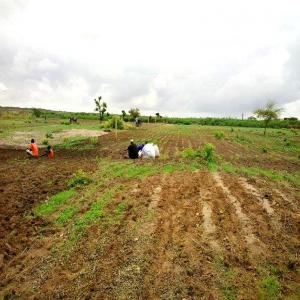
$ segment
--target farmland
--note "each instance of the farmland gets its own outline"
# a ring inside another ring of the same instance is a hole
[[[146,124],[141,127],[103,134],[97,120],[81,120],[79,125],[68,125],[65,120],[51,119],[47,121],[19,119],[1,119],[0,124],[0,218],[1,222],[0,265],[0,295],[5,299],[275,299],[297,300],[300,295],[300,129],[269,129],[265,137],[262,128],[251,128],[161,124]],[[141,160],[134,162],[124,158],[125,151],[131,137],[138,143],[149,141],[159,144],[161,158],[153,161]],[[35,160],[27,158],[23,148],[31,137],[36,137],[41,147],[54,143],[55,159],[50,161],[44,157]],[[212,159],[206,160],[204,150],[207,143],[215,146]],[[80,136],[66,134],[72,130],[81,130]]]

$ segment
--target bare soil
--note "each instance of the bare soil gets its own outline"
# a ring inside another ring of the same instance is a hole
[[[144,129],[133,132],[128,131],[120,134],[117,141],[113,133],[99,137],[97,148],[89,151],[57,151],[54,161],[43,158],[36,160],[28,159],[23,151],[0,149],[0,218],[1,222],[0,239],[0,290],[7,299],[222,299],[258,299],[257,284],[261,278],[258,268],[271,265],[277,270],[281,286],[281,295],[294,295],[300,284],[299,272],[300,260],[300,202],[298,189],[259,179],[248,179],[233,175],[205,171],[177,173],[149,178],[146,185],[142,180],[128,181],[125,185],[126,193],[116,197],[107,209],[111,211],[125,198],[129,205],[121,222],[115,224],[93,225],[68,254],[55,252],[55,245],[60,243],[68,232],[68,228],[54,227],[43,219],[30,218],[33,208],[51,196],[67,188],[67,181],[76,170],[95,171],[97,167],[96,157],[110,157],[114,160],[122,160],[129,138],[142,142],[149,137]],[[171,160],[174,164],[179,159],[177,153],[190,146],[196,148],[210,140],[178,135],[164,137],[161,141],[161,152],[167,156],[166,160],[157,163],[162,166]],[[225,141],[217,144],[218,153],[229,160],[241,149]],[[292,165],[277,166],[281,170],[293,169]],[[235,275],[231,278],[227,276],[228,269]],[[233,293],[234,298],[229,298],[229,292]]]

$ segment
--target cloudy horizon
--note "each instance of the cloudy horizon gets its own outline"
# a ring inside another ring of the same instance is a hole
[[[56,110],[94,112],[94,98],[101,96],[108,105],[109,112],[120,114],[123,109],[127,111],[132,107],[138,107],[144,115],[152,115],[158,112],[162,115],[184,117],[233,117],[250,116],[254,110],[265,105],[269,99],[284,108],[283,117],[295,116],[300,118],[300,4],[296,1],[252,1],[247,2],[234,0],[222,1],[157,1],[130,0],[126,1],[76,1],[0,0],[0,106],[36,107]]]

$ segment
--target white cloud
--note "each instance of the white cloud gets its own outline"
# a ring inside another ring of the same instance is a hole
[[[56,109],[93,111],[93,99],[100,94],[107,102],[111,112],[119,112],[123,109],[127,110],[132,106],[139,106],[144,113],[160,112],[172,115],[215,115],[238,116],[242,113],[249,114],[256,108],[262,105],[270,98],[293,109],[300,97],[300,23],[299,18],[300,2],[292,0],[285,1],[255,0],[247,3],[236,0],[221,1],[133,0],[123,1],[113,0],[109,1],[89,0],[85,1],[47,0],[18,1],[2,0],[0,4],[0,81],[10,88],[0,95],[0,105],[36,106]],[[300,114],[296,109],[295,114]]]

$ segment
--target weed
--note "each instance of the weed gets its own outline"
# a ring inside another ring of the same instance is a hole
[[[44,139],[42,142],[43,145],[48,145],[49,143],[47,139]]]
[[[56,221],[57,224],[62,225],[66,224],[67,223],[71,220],[74,215],[76,211],[76,208],[74,207],[69,207],[62,211],[62,212],[58,217]]]
[[[74,173],[72,178],[69,180],[68,185],[69,188],[77,187],[79,186],[91,184],[92,180],[84,171],[80,169],[75,173]]]
[[[262,147],[261,152],[263,153],[267,153],[268,151],[266,147]]]
[[[34,211],[35,216],[46,216],[51,214],[57,210],[57,208],[66,203],[70,198],[74,196],[76,192],[72,189],[69,190],[65,191],[64,191],[51,197],[48,202],[45,203],[35,208]]]
[[[195,150],[191,148],[186,148],[188,149],[183,150],[181,154],[183,158],[190,159],[200,158],[202,155],[201,156],[201,151],[199,150]]]
[[[203,156],[204,160],[208,163],[213,163],[215,162],[214,151],[215,153],[215,148],[213,144],[208,143],[204,145],[203,150]]]
[[[215,131],[214,136],[217,137],[215,138],[219,140],[224,138],[225,137],[224,132],[220,131],[216,132]]]
[[[280,284],[275,276],[269,276],[265,278],[258,283],[258,287],[259,299],[264,300],[273,300],[278,299],[280,292]]]
[[[51,133],[46,133],[45,137],[48,138],[52,139],[53,138],[53,134]]]

